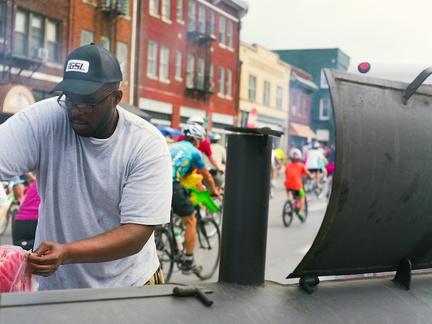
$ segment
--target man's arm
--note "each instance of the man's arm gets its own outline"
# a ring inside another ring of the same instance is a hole
[[[63,264],[98,262],[110,261],[120,259],[138,253],[143,247],[151,236],[155,227],[154,225],[124,224],[112,230],[90,238],[66,244],[62,244],[51,242],[43,242],[33,253],[28,255],[28,262],[31,272],[36,275],[47,276],[51,275]]]
[[[209,172],[207,168],[201,168],[203,169],[199,169],[200,173],[203,177],[203,180],[205,184],[209,189],[210,194],[212,195],[216,195],[218,199],[220,199],[221,201],[222,198],[219,193],[215,187],[213,178]]]
[[[224,168],[223,166],[218,164],[218,163],[214,157],[213,155],[209,156],[208,157],[209,160],[216,169],[221,172],[224,172]]]

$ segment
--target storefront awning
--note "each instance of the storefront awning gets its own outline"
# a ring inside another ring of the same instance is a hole
[[[292,73],[291,76],[291,81],[297,81],[308,87],[312,89],[317,90],[319,89],[317,85],[310,80],[308,80],[294,73]]]
[[[290,128],[289,133],[290,135],[302,137],[307,138],[316,139],[317,137],[314,131],[307,125],[291,122],[290,124]]]

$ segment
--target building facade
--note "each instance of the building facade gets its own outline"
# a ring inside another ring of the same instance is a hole
[[[312,129],[316,134],[318,140],[323,143],[330,145],[335,143],[335,129],[333,111],[327,82],[323,72],[324,67],[343,71],[347,71],[350,61],[349,56],[337,48],[331,48],[327,49],[311,49],[289,50],[275,50],[274,52],[280,55],[280,59],[303,70],[312,75],[314,83],[320,87],[313,95],[312,99],[311,118],[310,125]]]
[[[50,96],[48,92],[62,79],[64,63],[69,52],[78,47],[93,42],[101,45],[114,52],[119,59],[125,76],[122,88],[125,95],[123,101],[129,102],[129,92],[130,86],[128,69],[130,69],[132,20],[130,3],[136,0],[69,0],[60,0],[55,2],[55,9],[52,1],[44,0],[10,0],[0,2],[0,112],[13,113],[34,102]]]
[[[140,18],[138,22],[137,49],[137,66],[135,80],[135,105],[152,116],[152,123],[170,126],[176,128],[182,128],[190,116],[198,116],[208,119],[209,132],[225,133],[224,127],[236,125],[238,94],[239,34],[241,17],[246,14],[248,7],[243,1],[233,0],[206,1],[202,0],[180,0],[176,1],[160,0],[141,1]]]
[[[291,66],[280,60],[279,55],[260,46],[255,44],[251,46],[241,41],[240,48],[241,74],[240,79],[240,88],[238,125],[244,127],[269,127],[275,130],[283,131],[284,135],[280,138],[274,138],[275,148],[279,148],[284,151],[288,151],[288,126],[289,88],[291,76]]]
[[[290,91],[289,118],[289,126],[288,139],[290,148],[295,147],[300,148],[306,142],[317,138],[316,133],[310,128],[311,120],[312,94],[318,90],[318,86],[312,82],[312,76],[309,74],[298,68],[293,66],[291,70]]]

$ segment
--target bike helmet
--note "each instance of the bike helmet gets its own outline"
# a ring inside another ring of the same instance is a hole
[[[220,135],[216,133],[217,134],[213,134],[210,136],[210,140],[214,141],[212,140],[216,141],[221,139],[221,136]]]
[[[312,144],[312,148],[315,149],[319,148],[320,147],[320,143],[318,141],[314,141]]]
[[[206,127],[207,125],[207,121],[206,119],[199,116],[192,116],[187,120],[187,124],[190,125],[197,124],[203,126],[201,127]]]
[[[302,153],[299,149],[295,148],[290,151],[290,158],[293,160],[301,160],[302,158]]]
[[[193,125],[187,125],[185,129],[183,131],[184,135],[187,136],[197,138],[201,140],[203,140],[205,139],[205,135],[206,133],[204,129],[201,125],[195,124],[191,124]]]

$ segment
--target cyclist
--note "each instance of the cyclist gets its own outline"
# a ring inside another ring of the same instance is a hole
[[[318,188],[322,189],[324,187],[321,183],[321,172],[323,167],[328,164],[328,160],[326,159],[324,155],[319,149],[320,145],[319,142],[315,141],[312,144],[311,148],[308,150],[305,164],[307,169],[316,176],[316,183]]]
[[[295,148],[290,151],[290,156],[291,162],[287,163],[285,167],[285,174],[286,178],[284,183],[287,193],[288,200],[291,194],[292,193],[300,198],[300,203],[298,216],[303,223],[305,220],[304,212],[305,202],[305,192],[302,185],[302,178],[303,174],[308,175],[312,180],[313,176],[312,173],[307,169],[302,161],[302,154],[300,150]]]
[[[218,171],[223,173],[224,171],[224,165],[223,165],[219,163],[218,162],[213,155],[212,149],[211,148],[210,143],[207,138],[203,138],[205,139],[201,141],[201,144],[197,147],[200,152],[204,153],[210,162],[216,169]],[[197,116],[191,116],[187,121],[187,125],[192,125],[197,124],[201,126],[205,129],[207,128],[207,120],[201,117]],[[180,137],[179,135],[178,141],[182,141],[184,136],[183,133]]]
[[[174,212],[180,216],[185,226],[185,247],[186,251],[185,260],[182,265],[182,272],[185,274],[200,273],[202,267],[194,263],[193,252],[194,252],[196,237],[196,223],[195,210],[193,205],[189,198],[189,192],[181,183],[182,176],[189,170],[192,163],[195,164],[200,173],[203,177],[203,181],[209,189],[210,194],[219,195],[214,185],[213,179],[203,162],[201,154],[197,148],[205,138],[205,131],[203,127],[197,124],[188,125],[183,131],[184,135],[183,141],[170,144],[170,150],[172,159],[173,183],[173,190],[172,207]]]
[[[38,211],[40,203],[40,198],[37,191],[37,182],[38,181],[34,180],[26,194],[26,198],[21,205],[17,215],[16,216],[12,232],[13,240],[14,244],[20,246],[25,249],[28,250],[32,249],[34,245],[35,234],[38,221]]]
[[[220,144],[221,136],[216,133],[209,137],[211,143],[210,145],[212,152],[212,154],[219,165],[225,168],[226,160],[226,150],[224,146]],[[224,173],[218,170],[211,166],[208,160],[206,164],[214,180],[216,188],[219,190],[223,187],[224,181]]]

